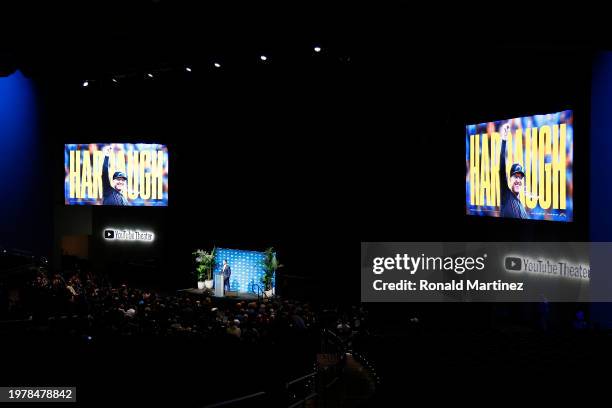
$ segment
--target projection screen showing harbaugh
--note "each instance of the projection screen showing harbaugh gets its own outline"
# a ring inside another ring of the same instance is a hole
[[[157,144],[65,144],[65,205],[72,205],[150,206],[168,206],[168,150],[165,145]]]
[[[573,152],[573,111],[567,110],[561,112],[517,118],[466,126],[466,213],[470,215],[570,222],[573,218],[573,181],[572,174]]]

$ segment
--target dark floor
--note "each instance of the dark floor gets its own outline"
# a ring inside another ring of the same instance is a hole
[[[368,406],[384,406],[395,401],[408,401],[425,398],[432,403],[448,403],[472,405],[518,403],[522,404],[567,402],[576,397],[584,403],[593,398],[607,395],[609,389],[607,372],[612,362],[612,336],[602,333],[546,333],[527,331],[491,332],[466,331],[462,332],[441,332],[418,333],[371,338],[368,345],[369,355],[381,378],[381,383]]]
[[[245,343],[226,338],[207,341],[192,337],[125,337],[84,339],[79,337],[39,335],[32,334],[16,336],[3,334],[1,343],[3,358],[0,382],[3,386],[76,386],[79,406],[117,406],[123,403],[129,406],[140,406],[153,403],[165,406],[198,407],[277,387],[285,381],[299,376],[312,367],[313,356],[291,347],[265,346]]]

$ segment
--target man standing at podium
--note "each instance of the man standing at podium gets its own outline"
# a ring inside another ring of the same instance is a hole
[[[229,291],[230,289],[230,285],[231,269],[226,259],[224,259],[223,264],[222,270],[222,274],[224,278],[224,291]]]

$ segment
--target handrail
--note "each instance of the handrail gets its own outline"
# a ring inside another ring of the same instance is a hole
[[[286,387],[288,387],[293,384],[309,377],[316,375],[316,373],[314,372],[309,374],[308,374],[293,380],[286,383]]]
[[[287,408],[295,408],[303,404],[310,399],[318,395],[318,393],[316,392],[314,392],[309,395],[291,405]]]
[[[202,408],[209,408],[218,407],[229,404],[256,397],[260,396],[265,395],[265,391],[261,391],[256,393],[241,397],[236,398],[231,400],[224,401],[205,406],[205,407]]]
[[[25,319],[14,319],[4,320],[0,320],[0,325],[3,324],[21,323],[30,322],[32,321],[32,317],[30,316],[29,318]]]

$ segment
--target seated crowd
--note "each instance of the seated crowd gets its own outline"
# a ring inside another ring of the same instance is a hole
[[[52,330],[65,330],[74,334],[93,335],[115,334],[124,335],[164,335],[229,336],[249,342],[268,341],[273,343],[282,336],[312,333],[320,328],[319,315],[309,303],[277,298],[250,301],[225,299],[221,301],[205,297],[199,297],[186,293],[163,294],[157,291],[131,287],[126,283],[113,287],[108,280],[89,273],[74,273],[66,279],[59,273],[49,275],[42,270],[32,281],[24,295],[22,308],[30,311],[33,319],[48,326]],[[352,308],[352,313],[342,315],[336,311],[334,320],[325,325],[344,337],[351,333],[349,323],[359,326],[362,318],[363,309]]]

